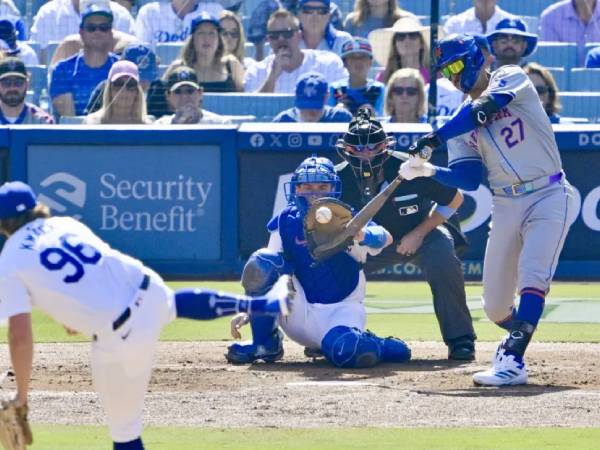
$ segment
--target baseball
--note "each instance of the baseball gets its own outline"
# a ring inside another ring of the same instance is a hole
[[[332,212],[328,207],[324,206],[322,206],[317,209],[315,213],[316,219],[319,223],[323,224],[328,223],[331,221],[332,217]]]

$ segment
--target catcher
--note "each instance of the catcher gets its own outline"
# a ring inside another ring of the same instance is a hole
[[[231,345],[226,356],[228,362],[242,364],[256,361],[275,362],[283,357],[282,334],[278,328],[278,323],[290,339],[308,348],[307,357],[321,354],[331,363],[339,367],[354,368],[371,367],[380,362],[404,362],[410,359],[411,351],[401,339],[379,337],[365,330],[366,313],[363,301],[365,294],[365,276],[361,268],[368,255],[376,254],[392,242],[390,234],[382,227],[370,222],[337,250],[324,255],[317,262],[314,257],[320,247],[342,230],[352,217],[350,208],[338,200],[341,194],[341,184],[332,162],[325,158],[313,156],[303,161],[293,174],[291,181],[285,188],[289,205],[267,224],[270,235],[268,246],[252,254],[243,270],[242,284],[249,295],[265,292],[284,274],[291,274],[295,292],[294,310],[284,320],[243,314],[232,319],[232,336],[240,339],[239,328],[250,320],[252,331],[253,343]]]

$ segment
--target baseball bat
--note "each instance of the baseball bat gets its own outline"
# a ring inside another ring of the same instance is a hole
[[[346,225],[343,231],[330,242],[320,245],[313,250],[314,259],[318,261],[333,253],[337,247],[350,240],[376,215],[403,180],[403,178],[399,175],[388,184],[388,186],[368,202]]]

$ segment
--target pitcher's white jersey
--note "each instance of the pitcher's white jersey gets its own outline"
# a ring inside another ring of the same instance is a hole
[[[492,73],[488,87],[481,95],[506,94],[513,99],[492,117],[485,126],[447,141],[449,166],[456,162],[470,160],[480,160],[487,167],[489,184],[492,189],[500,188],[554,174],[561,171],[562,164],[552,128],[535,89],[529,78],[519,66],[509,65],[500,68]]]
[[[22,227],[7,240],[0,256],[0,318],[6,318],[16,314],[30,312],[33,304],[59,322],[88,336],[106,330],[132,300],[144,276],[142,263],[111,248],[82,223],[67,217],[54,217],[47,219],[38,219]]]

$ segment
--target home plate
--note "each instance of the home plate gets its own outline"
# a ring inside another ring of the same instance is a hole
[[[317,386],[329,387],[333,386],[346,387],[358,387],[369,386],[380,387],[380,384],[370,382],[358,381],[304,381],[302,382],[292,382],[286,383],[286,386],[291,387]]]

